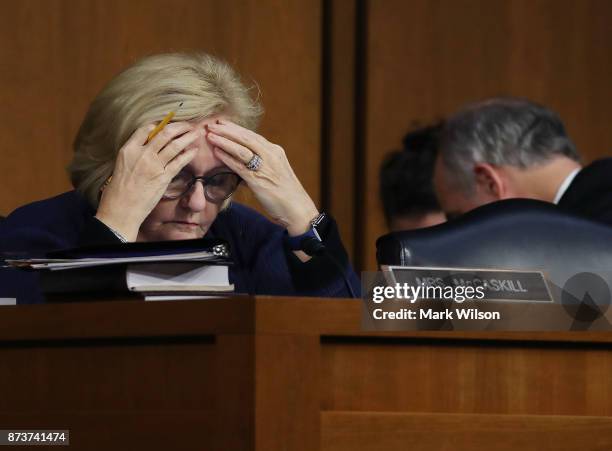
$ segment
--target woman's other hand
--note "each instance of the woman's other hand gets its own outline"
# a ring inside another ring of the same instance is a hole
[[[200,129],[194,129],[193,125],[187,122],[170,123],[149,142],[145,144],[148,135],[154,128],[155,124],[149,124],[137,129],[119,151],[110,183],[104,187],[96,215],[98,219],[130,241],[135,241],[141,224],[161,199],[170,181],[197,154],[197,147],[190,147],[204,132]]]
[[[313,201],[303,187],[290,165],[283,148],[268,141],[259,134],[224,119],[219,119],[214,124],[209,124],[207,137],[217,157],[244,180],[273,220],[286,228],[291,236],[295,236],[305,233],[310,227],[310,222],[318,215],[318,211]],[[246,165],[257,154],[262,160],[258,170],[249,170]]]

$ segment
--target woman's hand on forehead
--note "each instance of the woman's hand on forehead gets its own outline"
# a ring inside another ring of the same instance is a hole
[[[198,147],[190,147],[197,139],[202,138],[205,132],[201,127],[194,128],[192,123],[182,121],[170,123],[148,143],[147,136],[155,128],[155,124],[148,124],[137,129],[119,151],[116,159],[111,181],[103,190],[96,217],[108,226],[117,231],[129,241],[135,241],[141,224],[161,199],[171,180],[197,155]]]
[[[303,187],[293,170],[282,147],[269,141],[262,136],[254,132],[227,120],[220,119],[207,126],[208,132],[206,136],[216,156],[230,169],[237,174],[245,181],[272,219],[287,228],[290,235],[298,235],[307,231],[310,226],[310,221],[318,215],[318,211],[313,201]],[[250,169],[246,166],[257,156],[261,161],[256,170]]]

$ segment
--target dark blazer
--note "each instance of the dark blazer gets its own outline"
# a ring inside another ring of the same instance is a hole
[[[560,200],[558,206],[568,212],[611,225],[612,225],[612,158],[608,158],[595,161],[582,169],[576,176]]]
[[[226,239],[231,246],[234,263],[229,272],[230,282],[234,283],[238,293],[277,295],[295,295],[329,297],[350,297],[345,282],[332,261],[326,257],[316,257],[303,264],[286,246],[284,229],[248,207],[233,202],[230,208],[220,213],[206,236]],[[95,211],[79,193],[71,191],[49,199],[32,203],[17,209],[0,223],[0,252],[31,251],[47,251],[105,242],[114,243],[119,241],[103,224],[93,217]],[[0,297],[16,297],[18,303],[36,303],[44,301],[38,285],[37,273],[11,269],[0,269]],[[342,266],[354,293],[360,294],[360,281],[350,266],[335,223],[332,219],[323,232],[324,242],[328,250]]]

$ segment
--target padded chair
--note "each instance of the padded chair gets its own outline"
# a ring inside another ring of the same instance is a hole
[[[604,279],[604,286],[612,287],[612,227],[565,213],[552,204],[533,200],[514,199],[492,203],[476,209],[453,221],[426,229],[393,233],[380,237],[377,241],[377,258],[379,265],[424,266],[475,268],[487,268],[543,271],[549,280],[559,287],[564,287],[568,280],[579,273],[593,273]]]

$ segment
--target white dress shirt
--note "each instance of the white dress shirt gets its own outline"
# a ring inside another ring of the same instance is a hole
[[[579,172],[580,172],[581,168],[576,168],[578,169],[573,170],[565,179],[560,186],[553,201],[554,204],[558,204],[558,203],[567,190],[574,179]]]

